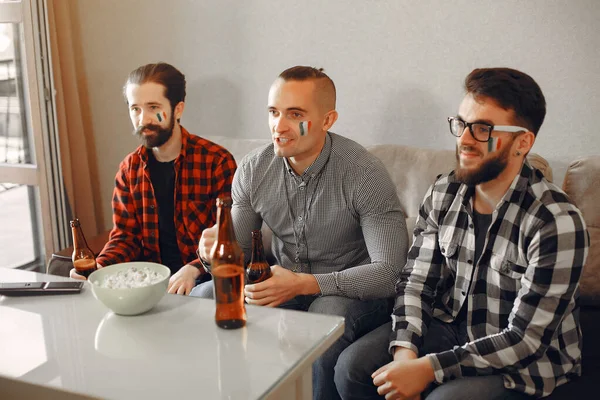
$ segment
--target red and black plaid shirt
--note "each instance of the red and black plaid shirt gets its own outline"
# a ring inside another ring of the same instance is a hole
[[[196,251],[202,231],[216,222],[216,198],[223,196],[230,196],[231,185],[236,166],[233,156],[223,147],[190,133],[182,127],[182,144],[181,153],[174,161],[175,177],[175,194],[174,217],[177,239],[183,263],[199,266]],[[126,157],[120,164],[112,199],[113,215],[113,227],[108,242],[96,260],[104,267],[115,263],[141,260],[160,263],[158,208],[148,169],[148,151],[143,145]]]

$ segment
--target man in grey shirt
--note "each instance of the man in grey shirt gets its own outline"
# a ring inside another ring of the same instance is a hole
[[[408,238],[404,218],[394,186],[384,165],[358,143],[328,131],[337,120],[335,87],[332,80],[320,69],[298,66],[283,71],[271,87],[268,100],[269,122],[273,143],[250,152],[240,163],[232,184],[232,217],[236,237],[247,258],[250,254],[252,230],[260,229],[264,222],[273,232],[272,250],[278,264],[271,267],[273,276],[266,281],[244,287],[247,304],[290,308],[345,317],[345,333],[313,366],[313,394],[315,399],[339,399],[333,378],[338,355],[352,342],[390,319],[389,299],[395,295],[394,285],[406,260]],[[216,226],[203,231],[199,247],[201,257],[206,260],[216,237]],[[193,288],[191,296],[212,297],[212,281]]]

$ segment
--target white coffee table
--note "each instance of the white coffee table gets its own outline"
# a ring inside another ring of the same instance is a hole
[[[129,317],[115,315],[94,298],[87,283],[81,294],[28,297],[0,297],[0,398],[14,396],[25,398],[61,399],[98,397],[112,399],[169,399],[173,398],[232,399],[312,399],[312,362],[343,334],[344,318],[284,310],[248,306],[248,325],[244,328],[230,331],[219,329],[214,322],[214,301],[167,294],[154,309],[144,315]],[[39,281],[61,281],[67,278],[24,271],[0,268],[0,282]]]

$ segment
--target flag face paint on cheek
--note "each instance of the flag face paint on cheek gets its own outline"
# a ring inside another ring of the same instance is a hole
[[[304,136],[307,134],[311,127],[311,121],[303,121],[299,123],[300,136]]]
[[[488,152],[492,152],[497,151],[500,149],[502,141],[501,142],[501,138],[496,137],[492,137],[488,142]]]
[[[162,118],[163,119],[160,113],[157,113],[156,115],[159,122],[162,122]]]

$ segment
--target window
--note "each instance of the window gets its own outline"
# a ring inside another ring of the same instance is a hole
[[[65,246],[68,241],[66,228],[60,229],[64,224],[64,200],[54,124],[51,83],[43,0],[26,0],[18,1],[0,0],[0,267],[25,268],[45,272],[46,257],[53,249]]]

